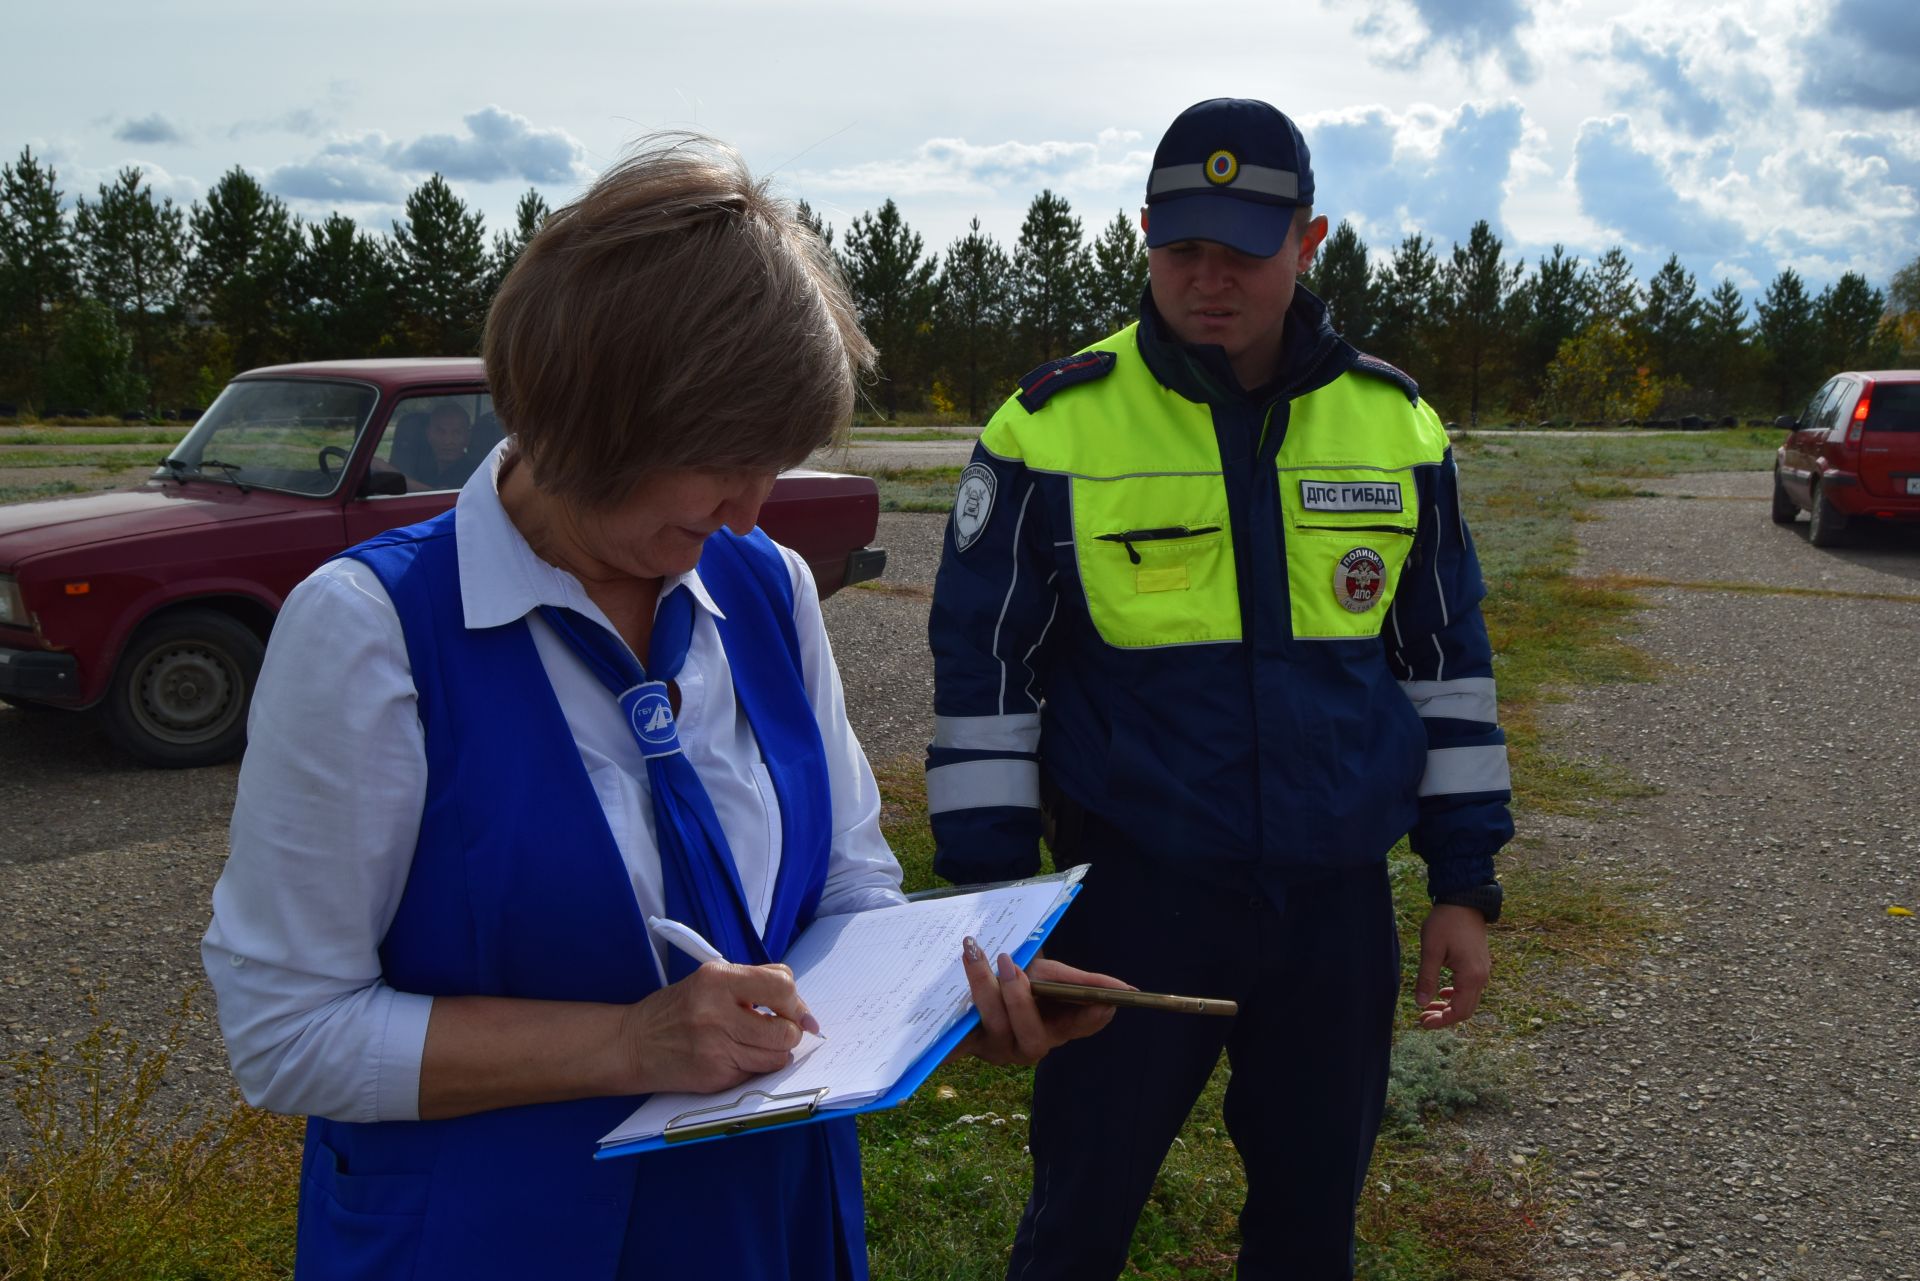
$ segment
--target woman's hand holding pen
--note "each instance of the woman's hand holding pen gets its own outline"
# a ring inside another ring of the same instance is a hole
[[[783,964],[746,966],[711,960],[684,979],[669,985],[626,1009],[620,1032],[633,1083],[631,1094],[665,1091],[710,1093],[786,1066],[804,1031],[818,1032],[818,1025],[797,991],[791,970]]]
[[[1027,977],[1123,989],[1130,986],[1109,976],[1082,971],[1051,960],[1036,958],[1025,973],[1004,953],[1000,956],[998,976],[979,944],[969,937],[963,944],[963,962],[974,1001],[980,1013],[980,1026],[956,1047],[955,1056],[970,1054],[996,1064],[1033,1064],[1062,1043],[1102,1030],[1115,1014],[1113,1007],[1036,1001]]]

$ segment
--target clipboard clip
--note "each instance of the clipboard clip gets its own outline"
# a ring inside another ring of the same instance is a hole
[[[721,1137],[808,1118],[830,1091],[829,1086],[780,1094],[757,1090],[748,1091],[728,1102],[688,1111],[673,1118],[661,1133],[665,1144],[715,1137]]]

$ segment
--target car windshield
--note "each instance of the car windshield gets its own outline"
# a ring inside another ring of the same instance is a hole
[[[319,496],[336,491],[356,442],[378,400],[378,391],[367,385],[287,379],[232,382],[163,463],[155,477],[231,484]]]

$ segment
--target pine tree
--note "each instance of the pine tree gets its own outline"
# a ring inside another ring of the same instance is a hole
[[[15,164],[0,167],[0,363],[0,385],[43,407],[57,332],[57,309],[75,296],[75,256],[70,233],[61,212],[56,170],[37,161],[29,148],[24,148]]]
[[[1091,328],[1090,281],[1093,270],[1091,254],[1083,239],[1081,220],[1072,215],[1069,201],[1045,189],[1031,201],[1013,254],[1014,285],[1019,307],[1019,329],[1030,365],[1072,353],[1087,339]]]
[[[1756,307],[1758,315],[1757,333],[1765,375],[1774,412],[1790,411],[1807,396],[1813,385],[1820,360],[1818,348],[1819,335],[1813,305],[1798,274],[1788,267],[1775,278]]]
[[[821,238],[822,242],[831,248],[834,237],[833,228],[825,222],[821,215],[805,200],[801,199],[797,203],[796,214],[797,220],[810,229]]]
[[[410,193],[404,206],[405,220],[393,223],[392,251],[399,298],[414,351],[428,355],[468,355],[477,350],[487,300],[488,264],[481,215],[468,207],[437,172]]]
[[[336,212],[320,223],[310,224],[293,272],[296,344],[302,359],[360,358],[376,355],[393,348],[391,329],[396,320],[393,262],[381,238],[358,228],[352,219]]]
[[[1366,245],[1350,222],[1343,219],[1320,248],[1311,270],[1301,281],[1327,304],[1332,325],[1349,343],[1370,350],[1376,328],[1379,293]]]
[[[1581,259],[1567,255],[1564,245],[1555,244],[1547,256],[1540,259],[1520,290],[1517,305],[1520,314],[1518,344],[1519,395],[1528,401],[1539,396],[1547,370],[1565,342],[1577,335],[1589,320],[1590,310],[1582,280]]]
[[[879,351],[878,369],[884,413],[890,419],[898,415],[902,386],[912,387],[919,370],[925,334],[931,323],[938,255],[922,259],[923,239],[906,225],[894,201],[889,197],[877,212],[856,217],[848,230],[840,257],[864,329]]]
[[[1416,233],[1405,238],[1395,251],[1380,278],[1374,349],[1385,359],[1417,375],[1427,364],[1436,318],[1441,271],[1430,240]]]
[[[1118,331],[1138,318],[1142,298],[1148,283],[1148,257],[1146,247],[1134,224],[1123,210],[1104,229],[1093,245],[1093,270],[1091,279],[1093,328],[1103,333]]]
[[[237,367],[244,369],[266,363],[285,352],[291,293],[291,274],[304,233],[283,202],[267,193],[251,175],[237,166],[218,179],[203,205],[196,202],[189,216],[194,251],[187,270],[187,290],[230,339]]]
[[[1722,280],[1708,297],[1702,311],[1698,329],[1699,367],[1709,401],[1719,414],[1731,413],[1743,407],[1734,397],[1734,389],[1745,384],[1750,354],[1746,324],[1746,307],[1740,288],[1730,280]]]
[[[131,334],[135,365],[150,407],[156,387],[156,348],[169,316],[179,300],[185,274],[187,244],[184,213],[167,198],[157,203],[139,168],[124,168],[113,183],[100,185],[97,202],[76,201],[75,236],[83,279],[90,293],[109,308],[120,325]]]
[[[1511,344],[1514,309],[1512,301],[1525,265],[1503,263],[1503,243],[1484,218],[1473,225],[1466,247],[1456,243],[1440,280],[1439,311],[1443,324],[1436,337],[1437,354],[1441,356],[1440,367],[1454,376],[1446,381],[1465,383],[1469,424],[1478,427],[1482,405],[1501,376]]]
[[[1695,381],[1690,375],[1704,306],[1698,295],[1696,278],[1681,266],[1676,253],[1655,273],[1646,286],[1642,318],[1649,359],[1656,372]]]
[[[994,395],[1010,372],[1006,368],[1013,307],[1008,293],[1012,267],[1007,254],[981,227],[978,217],[970,221],[968,234],[953,241],[946,252],[936,285],[935,339],[941,362],[969,422],[981,423]]]
[[[1641,318],[1642,292],[1636,280],[1633,265],[1619,245],[1606,250],[1587,272],[1582,282],[1588,306],[1595,319],[1614,319],[1631,329],[1638,328]]]
[[[550,208],[537,189],[530,187],[516,204],[514,228],[510,231],[497,232],[494,237],[486,291],[489,302],[526,247],[551,214]]]
[[[1887,299],[1881,291],[1871,288],[1861,274],[1849,271],[1821,292],[1815,302],[1815,322],[1819,329],[1822,367],[1829,372],[1878,364],[1872,357],[1878,354],[1877,339]]]

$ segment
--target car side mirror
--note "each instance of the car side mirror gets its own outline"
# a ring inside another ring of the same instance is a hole
[[[1776,428],[1790,431],[1798,429],[1798,421],[1794,417],[1782,414],[1776,417],[1774,424]]]
[[[407,480],[405,474],[397,470],[374,468],[369,471],[361,484],[359,493],[359,497],[401,495],[407,494]]]

